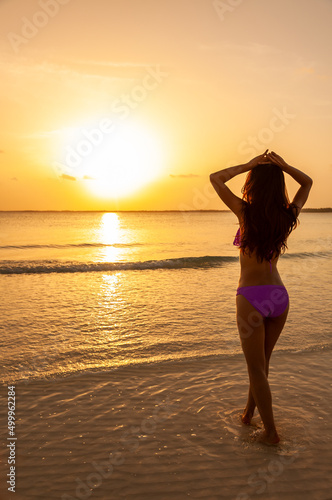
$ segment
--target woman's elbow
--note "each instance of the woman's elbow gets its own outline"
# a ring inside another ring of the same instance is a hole
[[[308,186],[310,190],[313,184],[313,179],[308,176],[307,182],[307,186]]]
[[[216,179],[214,174],[212,174],[214,173],[210,174],[209,178],[212,185],[214,185],[216,183]]]
[[[211,173],[209,177],[211,182],[213,186],[221,186],[223,183],[223,179],[222,181],[220,174],[218,177],[215,173]]]
[[[313,179],[306,175],[305,179],[302,181],[301,185],[304,187],[308,187],[310,190],[313,184]]]

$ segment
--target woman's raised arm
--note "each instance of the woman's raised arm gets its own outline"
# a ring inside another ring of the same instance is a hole
[[[281,157],[274,152],[272,152],[267,155],[273,163],[277,164],[282,170],[288,174],[297,182],[301,185],[301,186],[296,193],[292,202],[297,208],[297,217],[308,198],[313,182],[313,181],[308,175],[286,163]]]
[[[268,150],[264,153],[252,159],[248,163],[226,168],[211,174],[210,175],[210,180],[218,195],[230,210],[236,215],[240,217],[242,210],[243,200],[234,194],[225,184],[229,180],[237,175],[248,171],[260,164],[271,162],[267,158],[266,154]]]

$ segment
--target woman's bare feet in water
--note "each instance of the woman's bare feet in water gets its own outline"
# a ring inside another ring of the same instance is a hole
[[[251,420],[253,416],[254,412],[255,411],[249,410],[246,408],[243,412],[241,416],[241,420],[243,424],[247,425],[251,425]]]
[[[280,439],[277,432],[275,431],[269,434],[264,430],[262,431],[256,431],[253,435],[255,441],[260,442],[267,445],[277,445],[280,441]]]

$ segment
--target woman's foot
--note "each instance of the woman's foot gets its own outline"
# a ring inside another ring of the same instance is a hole
[[[254,412],[255,411],[249,410],[246,408],[243,412],[241,419],[242,423],[246,425],[250,425],[251,424],[251,420],[253,416]]]
[[[263,431],[256,431],[253,435],[256,441],[268,445],[277,445],[280,441],[280,439],[277,432],[275,431],[268,434],[265,430]]]

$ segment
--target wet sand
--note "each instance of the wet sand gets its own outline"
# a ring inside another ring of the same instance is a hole
[[[245,404],[248,380],[243,356],[155,364],[123,368],[114,371],[47,380],[25,382],[16,384],[17,432],[16,494],[6,494],[3,481],[0,499],[108,499],[163,500],[192,498],[245,500],[251,498],[297,500],[326,500],[331,498],[332,426],[330,415],[331,409],[332,367],[331,351],[296,353],[277,353],[272,356],[270,378],[276,422],[281,439],[279,446],[269,447],[254,441],[252,434],[261,424],[259,416],[255,416],[251,427],[241,424],[239,416]],[[6,440],[6,387],[1,387],[1,478],[8,472]]]

